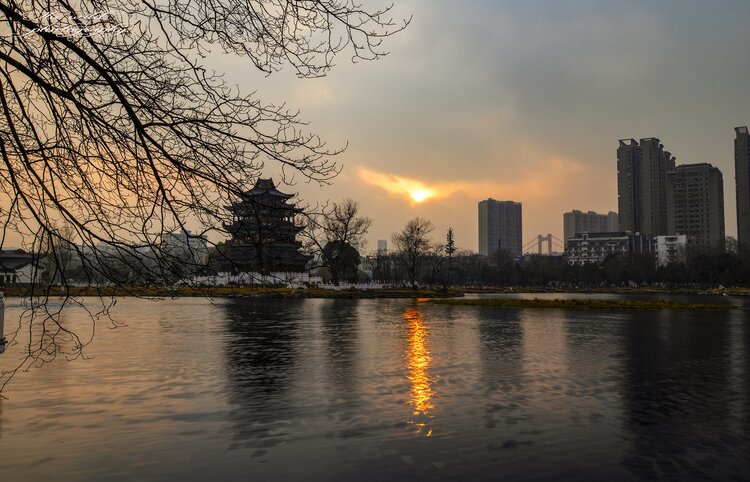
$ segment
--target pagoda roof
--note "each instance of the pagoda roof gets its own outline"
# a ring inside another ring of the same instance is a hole
[[[251,190],[244,192],[244,195],[248,197],[255,197],[267,194],[285,199],[289,199],[295,195],[283,193],[277,190],[272,178],[258,178],[255,185]]]
[[[0,250],[0,272],[13,272],[26,266],[34,261],[34,256],[20,249],[14,250]]]

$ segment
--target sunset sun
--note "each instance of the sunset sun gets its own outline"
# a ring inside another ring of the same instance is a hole
[[[420,203],[432,196],[432,192],[428,189],[416,189],[409,192],[411,197],[416,203]]]
[[[437,199],[446,197],[452,191],[439,184],[428,185],[423,181],[394,175],[381,173],[366,169],[360,167],[360,177],[369,184],[376,186],[394,195],[400,196],[409,202],[412,206]]]

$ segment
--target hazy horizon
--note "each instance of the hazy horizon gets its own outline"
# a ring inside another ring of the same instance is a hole
[[[734,127],[750,124],[745,82],[750,76],[750,60],[743,51],[750,42],[750,3],[732,0],[717,5],[696,0],[654,2],[576,1],[479,1],[460,3],[443,0],[402,0],[396,3],[393,16],[413,19],[408,28],[383,42],[390,54],[376,61],[352,64],[346,55],[335,59],[336,66],[326,78],[299,80],[290,67],[265,77],[248,60],[209,52],[203,62],[225,74],[225,79],[267,103],[283,104],[309,122],[309,131],[320,135],[333,148],[348,145],[348,149],[336,159],[344,169],[331,185],[321,188],[298,177],[294,185],[280,187],[313,204],[352,198],[361,204],[361,213],[373,219],[367,249],[374,250],[378,239],[387,239],[417,215],[431,220],[436,226],[433,239],[444,242],[447,227],[454,227],[457,247],[477,251],[477,203],[483,199],[512,200],[523,204],[523,244],[548,231],[562,240],[563,213],[574,209],[599,212],[617,211],[616,152],[619,139],[658,137],[680,164],[707,162],[721,169],[724,182],[726,235],[737,236],[733,147]],[[269,162],[263,176],[278,179],[278,167]],[[19,244],[11,235],[5,246]]]
[[[637,2],[551,1],[457,3],[445,1],[408,0],[397,3],[394,14],[414,17],[408,29],[385,42],[390,54],[380,60],[351,65],[346,58],[337,58],[337,65],[326,79],[297,80],[290,68],[264,79],[236,61],[223,58],[216,63],[227,71],[227,79],[247,90],[257,90],[260,98],[302,110],[302,116],[331,146],[350,145],[338,159],[345,169],[332,185],[324,188],[300,182],[285,189],[311,202],[352,198],[360,202],[363,213],[373,219],[368,248],[373,250],[377,239],[388,239],[415,216],[427,217],[436,225],[435,240],[443,240],[448,226],[454,227],[457,246],[477,251],[477,203],[484,199],[512,200],[523,203],[523,244],[540,234],[551,233],[562,239],[563,213],[574,209],[600,212],[617,211],[616,154],[619,139],[658,137],[680,164],[708,162],[723,171],[727,236],[736,236],[733,127],[750,124],[750,109],[744,97],[744,80],[750,78],[750,59],[740,53],[750,41],[745,19],[750,18],[750,3],[735,1],[721,3],[722,9],[703,1]],[[416,204],[403,190],[433,190],[439,195]],[[263,175],[276,176],[270,168]]]

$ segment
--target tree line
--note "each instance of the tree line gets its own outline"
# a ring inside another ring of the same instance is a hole
[[[434,225],[430,220],[418,217],[408,221],[402,229],[391,236],[392,251],[365,253],[366,237],[373,220],[361,214],[359,204],[351,199],[345,199],[312,212],[302,213],[295,222],[302,224],[303,251],[312,258],[306,270],[333,284],[344,282],[371,282],[387,285],[442,288],[453,286],[499,287],[533,287],[538,288],[660,286],[733,287],[750,285],[750,250],[736,251],[736,243],[729,241],[730,251],[687,249],[685,262],[657,266],[654,253],[620,253],[612,255],[599,264],[569,265],[563,256],[526,255],[516,258],[502,248],[489,257],[456,248],[453,228],[448,228],[444,240],[436,239]],[[155,263],[152,251],[142,250],[137,254],[96,252],[96,256],[81,252],[71,243],[56,245],[47,255],[46,281],[103,284],[163,284],[188,283],[196,276],[241,270],[225,258],[222,243],[199,252],[181,244],[160,250],[170,254],[169,263]]]

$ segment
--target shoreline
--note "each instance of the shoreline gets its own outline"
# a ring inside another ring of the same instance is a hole
[[[424,299],[424,303],[439,305],[471,307],[487,307],[511,309],[555,309],[578,310],[605,310],[610,311],[629,310],[676,310],[680,311],[717,310],[733,310],[741,308],[733,305],[698,303],[690,303],[665,300],[595,299],[525,299],[505,298],[501,299],[495,298],[493,299]]]
[[[69,297],[90,296],[161,298],[196,297],[221,298],[337,298],[341,299],[394,298],[460,298],[467,294],[618,294],[644,295],[687,295],[704,296],[709,295],[750,296],[750,288],[535,288],[531,287],[519,288],[463,288],[431,289],[391,288],[363,289],[353,288],[339,290],[320,288],[302,288],[252,287],[229,286],[160,288],[141,286],[118,286],[114,287],[70,287],[67,291],[58,287],[44,288],[37,287],[34,291],[35,296]],[[24,297],[30,295],[30,288],[23,286],[6,286],[3,291],[6,297]]]
[[[686,287],[660,288],[654,287],[632,288],[617,287],[615,288],[608,287],[598,288],[540,288],[527,287],[519,289],[509,288],[469,288],[463,289],[464,293],[478,294],[542,294],[546,293],[569,294],[630,294],[641,295],[645,294],[662,295],[709,295],[750,296],[750,288],[692,288]]]
[[[56,287],[35,290],[35,296],[70,297],[100,296],[111,297],[172,298],[187,297],[228,298],[310,298],[355,299],[378,298],[437,298],[462,297],[465,292],[456,290],[437,290],[400,288],[363,290],[364,289],[346,289],[338,290],[315,288],[307,288],[303,289],[291,288],[226,287],[180,287],[175,289],[132,286],[121,287],[70,287],[67,291]],[[23,287],[5,287],[5,296],[24,297],[30,294],[29,288]]]

